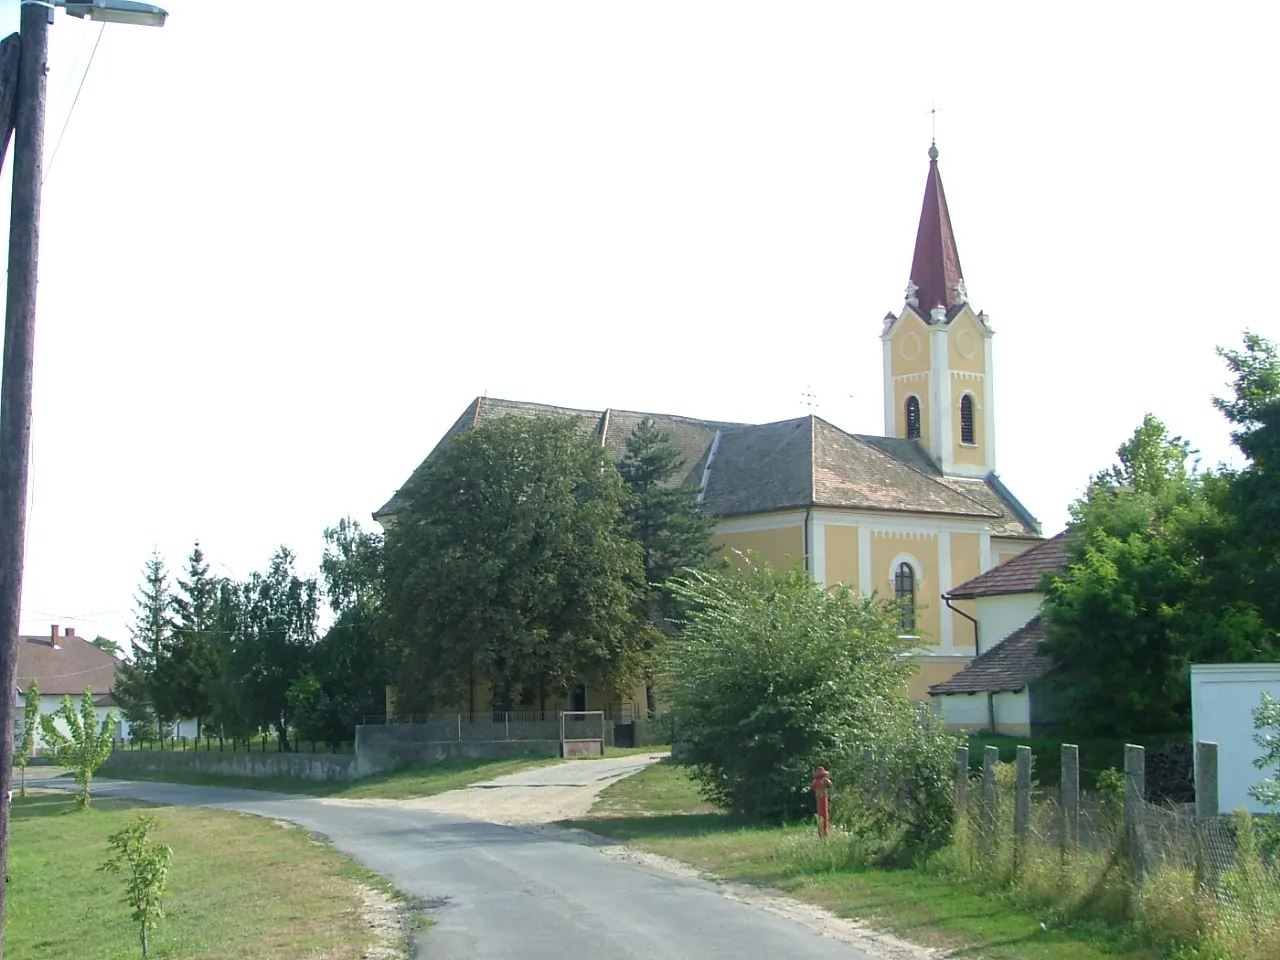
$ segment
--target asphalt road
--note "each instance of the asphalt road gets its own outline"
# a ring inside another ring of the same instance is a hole
[[[771,912],[725,898],[714,884],[607,857],[592,847],[539,833],[458,817],[385,805],[325,804],[320,800],[253,791],[156,783],[97,780],[94,796],[121,796],[167,804],[209,806],[290,821],[329,838],[335,846],[425,904],[435,925],[419,935],[418,954],[424,960],[716,960],[821,960],[878,960],[873,956]],[[539,774],[553,781],[565,775],[553,768]],[[582,761],[577,767],[609,761]],[[572,770],[575,778],[588,772]]]

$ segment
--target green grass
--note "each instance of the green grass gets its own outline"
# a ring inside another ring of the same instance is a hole
[[[641,746],[635,747],[623,747],[609,746],[605,748],[604,759],[630,756],[669,753],[672,747],[668,744],[664,745]],[[594,757],[588,758],[589,759],[601,759]]]
[[[389,886],[305,831],[253,816],[195,808],[156,807],[127,800],[97,799],[89,810],[77,810],[70,795],[35,791],[26,798],[14,797],[11,810],[11,840],[4,947],[8,960],[132,960],[140,955],[136,928],[122,899],[124,879],[97,870],[108,857],[107,837],[128,824],[144,807],[157,816],[161,824],[155,839],[173,846],[173,859],[163,920],[150,939],[154,960],[283,960],[302,956],[339,960],[358,960],[375,941],[360,913],[362,884],[393,894]]]
[[[951,956],[1003,960],[1100,960],[1104,958],[1154,960],[1159,954],[1138,944],[1131,931],[1099,925],[1041,929],[1041,916],[1014,908],[1002,900],[917,870],[876,870],[857,865],[857,842],[840,835],[818,842],[812,826],[776,827],[743,826],[704,801],[685,770],[667,761],[607,787],[587,818],[567,824],[685,862],[717,876],[779,889],[845,917],[860,919],[920,944],[955,951]]]
[[[529,756],[496,760],[447,760],[427,766],[415,767],[354,781],[312,781],[285,777],[262,778],[179,772],[133,771],[121,775],[121,779],[185,784],[199,786],[217,786],[324,797],[336,797],[352,799],[405,799],[429,796],[536,767],[559,763],[560,759]]]

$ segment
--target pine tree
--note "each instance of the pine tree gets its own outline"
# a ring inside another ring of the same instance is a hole
[[[651,624],[664,634],[671,631],[684,614],[680,600],[671,592],[670,583],[681,570],[706,568],[714,550],[711,539],[715,525],[714,520],[701,514],[698,508],[698,491],[679,482],[679,475],[685,465],[684,457],[671,440],[652,420],[646,418],[639,423],[628,438],[625,455],[617,467],[630,492],[630,501],[625,515],[633,535],[642,546],[644,567],[651,594]],[[648,711],[654,713],[656,706],[652,683],[648,681],[646,689]],[[652,634],[651,660],[657,655],[658,632]]]
[[[172,608],[175,619],[172,641],[157,665],[158,685],[165,687],[165,696],[178,718],[191,718],[197,721],[197,739],[212,708],[212,682],[216,658],[211,635],[218,615],[219,580],[209,575],[209,566],[197,540],[188,559],[187,579],[177,579],[178,591],[172,597]]]
[[[145,565],[143,582],[135,599],[136,606],[135,621],[130,631],[133,654],[131,661],[121,665],[112,694],[122,706],[126,718],[135,723],[146,724],[152,717],[161,724],[169,722],[173,719],[171,708],[157,682],[157,664],[165,654],[173,636],[172,597],[164,560],[155,550]]]

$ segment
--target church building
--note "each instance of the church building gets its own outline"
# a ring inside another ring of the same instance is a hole
[[[918,639],[919,670],[907,693],[914,699],[926,700],[930,687],[948,680],[975,658],[973,601],[946,599],[948,591],[1042,542],[1040,524],[1000,481],[996,468],[993,329],[988,317],[969,302],[939,169],[937,145],[931,147],[921,215],[904,303],[884,318],[880,334],[883,359],[884,436],[853,435],[815,415],[765,424],[718,422],[680,416],[617,410],[584,410],[484,397],[473,400],[435,448],[473,426],[502,416],[574,415],[618,457],[634,426],[648,417],[685,453],[684,483],[698,490],[703,511],[717,519],[715,543],[727,555],[752,550],[772,565],[802,564],[820,585],[851,584],[862,595],[897,596],[910,608],[901,625],[904,634]],[[565,704],[570,709],[607,709],[624,712],[644,705],[644,697],[578,689]],[[399,493],[372,515],[385,527],[403,505]]]

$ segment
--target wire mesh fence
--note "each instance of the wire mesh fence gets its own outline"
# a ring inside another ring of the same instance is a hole
[[[939,861],[942,869],[996,888],[1012,890],[1026,905],[1112,922],[1134,922],[1167,941],[1200,942],[1209,939],[1228,945],[1232,957],[1280,956],[1280,864],[1261,839],[1263,824],[1243,812],[1224,818],[1217,805],[1216,744],[1197,744],[1194,802],[1148,798],[1144,748],[1127,746],[1124,772],[1100,776],[1095,790],[1081,791],[1077,748],[1063,746],[1058,786],[1042,787],[1034,776],[1030,748],[1020,747],[1015,764],[1000,763],[994,746],[986,749],[980,776],[970,774],[968,748],[959,747],[956,760],[956,816],[953,840]],[[1267,944],[1275,952],[1257,952],[1254,947]]]

